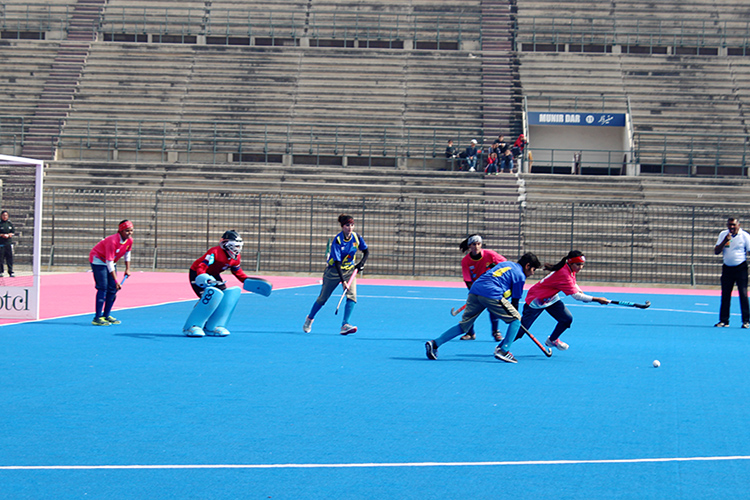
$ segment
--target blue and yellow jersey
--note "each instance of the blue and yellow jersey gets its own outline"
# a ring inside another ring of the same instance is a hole
[[[492,299],[500,300],[501,298],[505,298],[509,300],[522,298],[525,281],[526,277],[520,264],[513,262],[502,262],[483,274],[475,281],[470,290],[470,293]]]
[[[346,240],[342,231],[332,239],[327,262],[328,266],[333,266],[335,261],[340,261],[342,270],[347,271],[354,267],[355,263],[355,256],[358,250],[363,251],[367,249],[367,244],[363,238],[355,232],[351,233],[350,238]]]

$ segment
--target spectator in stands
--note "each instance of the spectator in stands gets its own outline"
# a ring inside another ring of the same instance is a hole
[[[498,159],[497,155],[491,147],[487,157],[487,163],[484,172],[489,175],[492,174],[498,175]]]
[[[498,146],[498,157],[501,157],[502,155],[509,146],[505,140],[503,135],[501,134],[500,134],[495,142]]]
[[[4,263],[7,264],[8,271],[11,278],[15,276],[13,269],[13,247],[12,249],[14,232],[15,230],[13,224],[9,219],[9,213],[4,210],[0,214],[0,276],[2,276],[4,272]]]
[[[477,160],[479,156],[478,143],[475,139],[472,139],[469,147],[467,147],[464,153],[464,162],[470,172],[474,172],[476,169]]]
[[[448,140],[448,144],[445,150],[445,157],[448,159],[457,158],[458,154],[457,148],[453,145],[453,141],[452,140]]]
[[[504,151],[504,152],[500,159],[500,172],[506,172],[511,173],[513,166],[513,154],[509,148]]]
[[[528,142],[525,138],[524,134],[520,134],[511,149],[513,156],[517,161],[517,168],[520,173],[521,170],[521,164],[522,160],[523,152]]]
[[[739,295],[742,323],[741,328],[750,328],[750,307],[747,293],[748,275],[747,254],[750,250],[750,234],[740,228],[740,220],[731,216],[727,221],[727,229],[722,231],[719,235],[714,251],[717,256],[720,252],[723,256],[721,282],[720,321],[713,326],[718,327],[729,327],[731,295],[736,282]]]

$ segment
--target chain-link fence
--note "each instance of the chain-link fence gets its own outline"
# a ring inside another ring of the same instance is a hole
[[[556,262],[572,248],[583,250],[588,258],[584,280],[615,283],[656,283],[690,285],[716,285],[722,261],[712,253],[716,238],[729,215],[743,219],[750,214],[750,206],[700,207],[661,204],[541,203],[488,202],[474,199],[458,200],[393,197],[347,197],[220,193],[152,192],[133,190],[82,190],[46,188],[42,264],[46,270],[88,266],[88,252],[99,239],[115,232],[119,221],[127,218],[135,223],[134,268],[186,270],[207,248],[216,244],[224,230],[235,229],[244,237],[243,266],[251,273],[317,273],[322,270],[329,240],[340,230],[336,219],[341,212],[353,215],[357,230],[372,248],[366,271],[371,275],[410,277],[460,277],[460,254],[458,243],[468,234],[481,233],[487,246],[513,260],[528,250],[537,254],[542,261]],[[22,213],[13,217],[20,229],[17,261],[30,260],[30,246],[24,236]],[[21,210],[29,191],[5,188],[3,201]]]

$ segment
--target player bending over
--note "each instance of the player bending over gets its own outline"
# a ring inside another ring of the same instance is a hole
[[[495,349],[495,358],[510,363],[518,362],[509,350],[520,328],[521,322],[513,316],[519,315],[516,308],[523,294],[523,289],[526,278],[532,276],[537,268],[541,267],[539,260],[533,253],[526,253],[519,259],[518,263],[508,262],[502,262],[479,277],[470,289],[462,319],[459,324],[449,329],[436,339],[428,341],[425,345],[427,358],[433,360],[437,359],[439,347],[457,336],[470,330],[475,320],[486,308],[491,315],[503,320],[508,326],[504,339]]]
[[[240,282],[244,282],[249,279],[240,266],[240,255],[243,245],[243,240],[235,230],[228,230],[222,235],[219,245],[211,248],[191,265],[189,272],[190,283],[199,300],[194,307],[183,328],[183,333],[187,336],[193,337],[214,336],[226,336],[230,334],[226,327],[239,299],[241,292],[239,287],[228,288],[219,275],[228,268]]]
[[[566,350],[569,346],[558,338],[571,326],[573,319],[572,314],[560,299],[560,292],[582,302],[595,302],[606,305],[611,301],[603,297],[594,297],[583,293],[576,283],[576,275],[585,265],[585,256],[579,250],[573,250],[554,266],[545,263],[544,269],[552,272],[535,284],[528,290],[525,301],[521,323],[528,330],[541,313],[545,310],[558,322],[552,333],[544,343],[549,347],[555,347],[560,350]],[[519,332],[518,338],[523,337],[523,332]]]

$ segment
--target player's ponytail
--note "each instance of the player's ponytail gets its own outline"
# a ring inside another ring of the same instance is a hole
[[[550,271],[554,272],[562,268],[568,261],[568,260],[583,256],[583,252],[576,250],[572,250],[563,258],[557,263],[553,265],[546,263],[544,264],[544,268],[546,271]]]

